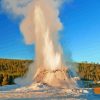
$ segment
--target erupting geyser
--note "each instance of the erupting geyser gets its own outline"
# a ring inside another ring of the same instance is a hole
[[[36,35],[37,33],[37,38],[41,38],[43,40],[37,40],[37,44],[38,42],[42,42],[42,44],[40,43],[36,45],[38,51],[40,49],[38,48],[43,48],[42,50],[44,51],[40,51],[41,53],[41,58],[42,58],[41,62],[42,62],[38,68],[37,72],[34,78],[36,82],[39,82],[44,83],[51,86],[58,87],[63,87],[72,88],[74,84],[72,83],[71,79],[68,78],[68,76],[66,76],[66,68],[64,68],[64,67],[61,56],[61,50],[60,52],[59,47],[56,51],[55,41],[53,41],[53,36],[52,38],[53,34],[51,37],[51,33],[48,25],[48,19],[46,22],[45,14],[42,10],[39,5],[36,5],[34,13],[35,31]],[[58,24],[60,25],[59,21]]]
[[[74,83],[69,77],[66,73],[67,69],[64,64],[63,61],[62,56],[62,52],[61,47],[58,42],[58,34],[57,34],[62,28],[62,23],[60,22],[59,15],[59,7],[63,1],[67,1],[65,0],[19,0],[2,0],[2,1],[5,5],[7,10],[12,12],[15,16],[22,16],[24,17],[23,20],[20,25],[21,32],[22,32],[25,38],[25,40],[27,44],[31,44],[33,43],[35,44],[36,56],[34,67],[32,64],[29,68],[30,68],[28,73],[27,74],[26,79],[17,79],[18,83],[22,80],[21,84],[22,83],[29,82],[31,79],[31,82],[36,82],[46,84],[50,86],[59,87],[63,87],[72,88],[74,87]]]

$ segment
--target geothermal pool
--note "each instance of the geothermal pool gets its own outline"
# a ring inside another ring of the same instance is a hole
[[[0,100],[2,99],[3,100],[100,100],[100,96],[95,94],[94,94],[92,89],[84,89],[86,88],[82,89],[84,88],[80,89],[82,88],[72,89],[73,90],[69,89],[62,88],[58,89],[60,88],[55,88],[45,85],[44,85],[40,83],[33,83],[32,85],[23,87],[16,85],[10,86],[6,86],[0,87]]]

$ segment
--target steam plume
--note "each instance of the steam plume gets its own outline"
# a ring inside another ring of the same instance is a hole
[[[63,66],[62,53],[61,47],[60,46],[58,42],[58,34],[57,34],[62,28],[62,24],[58,16],[59,16],[59,8],[64,1],[67,1],[65,0],[2,0],[2,6],[5,10],[6,11],[12,13],[13,15],[18,17],[23,16],[23,19],[21,23],[20,24],[20,29],[24,37],[26,43],[29,44],[35,44],[36,52],[35,66],[32,65],[29,70],[29,72],[27,76],[27,78],[30,79],[30,75],[34,74],[33,71],[35,71],[38,67],[42,67],[50,70],[54,70],[58,69]],[[66,0],[68,1],[70,0]],[[30,80],[26,80],[28,81]]]

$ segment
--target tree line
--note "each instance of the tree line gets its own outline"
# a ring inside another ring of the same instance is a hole
[[[84,80],[94,81],[96,84],[99,80],[100,82],[100,64],[92,63],[82,62],[84,63],[78,63],[78,68],[77,72],[81,79]]]
[[[16,60],[12,59],[14,60],[6,59],[0,59],[0,86],[11,84],[14,84],[14,80],[15,78],[24,76],[25,74],[28,70],[29,64],[32,63],[32,60]],[[91,80],[95,82],[95,83],[99,81],[100,81],[100,64],[90,63],[84,62],[82,63],[75,63],[78,65],[76,66],[77,72],[78,74],[82,81],[83,80],[91,81]]]
[[[29,60],[14,60],[4,59],[0,59],[0,86],[11,84],[14,84],[14,79],[18,77],[25,76],[23,75],[27,72],[29,64],[33,61]]]

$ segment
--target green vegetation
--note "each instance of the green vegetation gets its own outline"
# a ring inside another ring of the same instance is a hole
[[[77,66],[78,64],[77,68],[77,72],[83,82],[84,86],[84,87],[88,88],[86,87],[90,88],[93,87],[91,88],[96,87],[100,87],[100,64],[90,63],[85,62],[83,63],[78,63]]]
[[[12,60],[4,59],[0,59],[0,83],[1,87],[2,85],[13,84],[14,84],[14,80],[15,78],[23,76],[27,71],[28,69],[28,65],[33,61],[29,60]]]
[[[84,80],[94,81],[96,84],[99,80],[100,82],[100,64],[90,63],[78,63],[78,73],[81,79]]]
[[[32,60],[16,60],[0,59],[0,86],[4,85],[13,84],[14,84],[14,79],[18,77],[22,77],[27,72],[29,64],[32,63]],[[95,84],[96,86],[100,86],[100,84],[96,84],[98,83],[99,80],[100,82],[100,64],[91,63],[87,63],[85,62],[83,63],[75,63],[78,75],[80,76],[81,80],[85,80],[83,81],[87,83],[91,86],[93,86]],[[91,85],[91,81],[93,82]]]

